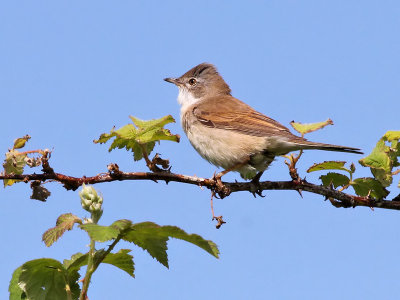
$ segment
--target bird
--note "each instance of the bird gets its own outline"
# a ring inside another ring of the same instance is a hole
[[[221,177],[229,172],[234,171],[239,173],[243,179],[248,180],[259,178],[277,156],[281,156],[293,151],[311,149],[355,153],[362,154],[361,150],[357,148],[307,141],[304,137],[293,135],[289,129],[273,119],[257,111],[245,103],[231,95],[231,89],[220,74],[215,66],[209,63],[202,63],[194,67],[178,78],[169,77],[163,80],[176,85],[179,89],[177,101],[180,105],[180,120],[184,131],[195,150],[206,160],[215,166],[223,168],[222,172],[214,175],[217,180],[221,181]]]

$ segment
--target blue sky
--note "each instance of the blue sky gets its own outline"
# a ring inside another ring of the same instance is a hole
[[[310,140],[358,147],[369,153],[379,138],[388,130],[399,130],[400,90],[400,5],[397,1],[280,1],[107,1],[9,1],[0,3],[0,98],[2,110],[2,135],[0,149],[5,153],[16,137],[31,134],[28,149],[53,148],[51,164],[56,171],[76,176],[93,175],[105,171],[107,163],[116,162],[123,171],[146,170],[142,162],[134,163],[131,154],[121,150],[108,153],[107,146],[93,144],[92,140],[115,125],[121,126],[129,122],[129,114],[146,120],[171,114],[178,120],[177,88],[161,80],[168,76],[179,76],[195,65],[205,61],[215,64],[232,89],[233,95],[287,126],[290,121],[315,122],[331,118],[335,125],[307,136]],[[254,198],[250,193],[238,193],[214,203],[216,214],[222,214],[228,223],[219,231],[211,221],[208,191],[178,183],[117,182],[95,186],[104,194],[104,213],[101,223],[106,225],[124,217],[137,222],[150,220],[163,225],[176,225],[191,233],[197,233],[219,244],[222,257],[218,260],[194,246],[175,240],[169,242],[170,270],[166,269],[139,248],[134,248],[136,279],[110,266],[102,266],[94,276],[89,292],[91,299],[398,299],[400,235],[400,212],[362,208],[337,210],[319,196],[305,193],[303,199],[294,191],[267,191],[264,198]],[[84,217],[77,192],[65,191],[58,183],[47,184],[52,193],[47,203],[30,200],[29,186],[21,183],[0,191],[0,216],[3,240],[0,279],[0,298],[5,300],[12,271],[27,260],[44,257],[64,259],[77,252],[86,252],[88,241],[84,233],[77,230],[68,233],[50,249],[41,242],[41,234],[54,224],[59,214],[69,212]],[[172,132],[182,134],[181,144],[164,142],[155,150],[171,161],[174,172],[211,178],[216,168],[205,161],[190,146],[178,122],[169,126]],[[332,159],[356,162],[361,156],[309,150],[300,161],[300,174],[317,183],[319,174],[305,174],[306,168],[314,163]],[[267,180],[289,180],[289,175],[282,159],[277,159],[262,179]],[[359,168],[358,176],[369,176],[369,171]],[[240,179],[237,174],[228,174],[226,180]],[[399,189],[392,189],[392,197],[398,194]]]

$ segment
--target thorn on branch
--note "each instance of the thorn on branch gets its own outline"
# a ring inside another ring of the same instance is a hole
[[[400,201],[400,194],[399,194],[394,198],[393,197],[392,201]]]
[[[302,198],[303,198],[302,191],[302,189],[297,189],[296,191],[298,192],[301,197]]]

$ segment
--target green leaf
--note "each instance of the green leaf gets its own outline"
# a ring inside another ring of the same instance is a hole
[[[79,297],[80,292],[80,288],[78,284],[79,277],[80,277],[78,272],[82,266],[84,266],[88,264],[88,253],[84,254],[80,253],[75,253],[77,254],[72,255],[70,260],[64,260],[63,262],[63,266],[67,271],[70,282],[72,282],[70,285],[72,293],[75,298],[72,299],[78,299]]]
[[[320,163],[316,163],[311,166],[307,171],[308,173],[316,171],[325,170],[339,170],[346,171],[350,173],[352,172],[348,169],[344,167],[344,166],[346,162],[344,161],[327,161]]]
[[[38,259],[27,262],[21,266],[21,273],[19,277],[19,285],[25,292],[28,299],[33,300],[47,300],[60,299],[58,300],[68,299],[67,292],[66,293],[67,285],[70,289],[72,284],[76,290],[77,283],[73,281],[76,280],[76,273],[74,276],[70,277],[67,271],[59,261],[47,258]]]
[[[19,283],[19,278],[22,271],[22,266],[18,267],[13,273],[12,278],[9,285],[9,291],[10,295],[9,299],[12,300],[17,300],[26,299],[26,295],[24,291],[21,288],[18,283]]]
[[[377,169],[371,168],[371,172],[376,180],[377,180],[385,187],[387,187],[391,185],[393,181],[393,178],[391,173],[381,169]]]
[[[390,159],[391,159],[393,168],[394,167],[396,167],[400,166],[400,164],[398,160],[398,157],[400,157],[400,142],[397,140],[393,140],[392,142],[391,140],[391,145],[388,154]]]
[[[333,121],[329,119],[326,120],[326,121],[315,123],[305,123],[305,124],[294,122],[295,121],[290,122],[290,125],[298,132],[303,135],[323,128],[328,125],[333,125]]]
[[[14,144],[13,149],[19,149],[24,147],[26,143],[31,137],[29,135],[25,135],[25,136],[21,138],[16,138],[18,139],[14,140]]]
[[[154,119],[146,121],[144,120],[139,119],[133,116],[129,116],[129,117],[136,126],[140,129],[145,131],[162,128],[163,127],[167,124],[171,123],[175,123],[174,119],[170,114],[159,119]]]
[[[140,247],[147,252],[154,258],[163,265],[168,268],[167,244],[168,238],[160,234],[159,230],[160,226],[154,223],[150,222],[144,222],[142,223],[133,224],[130,231],[129,230],[123,238],[126,241],[131,242]]]
[[[376,180],[380,181],[384,187],[388,187],[393,181],[392,174],[393,167],[400,166],[398,159],[400,155],[400,149],[399,142],[398,138],[400,134],[400,131],[388,131],[377,143],[371,154],[366,157],[359,160],[360,164],[365,167],[369,167]],[[389,147],[386,142],[391,142],[391,146]]]
[[[105,263],[110,264],[126,272],[131,276],[134,277],[134,267],[133,256],[129,254],[128,253],[132,250],[128,249],[122,249],[115,253],[109,253],[102,262]]]
[[[120,219],[122,220],[118,220],[112,223],[110,226],[116,228],[122,233],[123,231],[130,230],[131,228],[132,222],[130,220],[124,219]]]
[[[119,235],[124,233],[124,231],[129,230],[131,225],[131,221],[127,220],[119,220],[108,226],[103,226],[92,223],[89,223],[80,225],[80,228],[84,230],[89,234],[90,238],[98,242],[104,242],[116,239]]]
[[[154,258],[168,268],[167,245],[166,243],[170,237],[184,240],[198,246],[212,255],[218,258],[219,256],[219,251],[214,242],[203,239],[200,235],[194,234],[188,234],[180,228],[173,226],[160,226],[151,222],[143,222],[141,223],[133,224],[131,228],[132,230],[127,233],[123,238],[125,240],[133,243],[145,250]]]
[[[389,149],[386,145],[384,140],[380,139],[371,153],[371,154],[366,157],[359,160],[359,162],[362,166],[369,167],[375,169],[381,169],[387,172],[391,171],[390,159],[387,153]]]
[[[77,271],[83,266],[87,265],[88,261],[88,253],[84,254],[79,252],[71,256],[71,259],[67,260],[66,258],[63,262],[63,264],[64,268],[68,270],[68,272]]]
[[[381,182],[373,178],[365,177],[363,178],[358,178],[354,180],[351,184],[355,191],[357,195],[362,196],[366,196],[370,195],[372,197],[376,199],[382,199],[386,197],[389,193],[389,191],[383,186]]]
[[[55,242],[62,236],[65,231],[70,230],[72,229],[75,223],[77,223],[82,224],[82,220],[80,218],[76,216],[71,213],[68,213],[60,215],[56,222],[56,226],[47,230],[42,236],[42,240],[46,245],[48,247],[52,245]]]
[[[383,135],[384,140],[388,141],[399,140],[400,138],[400,131],[387,131],[384,136]]]
[[[80,225],[80,228],[84,230],[89,234],[90,238],[96,241],[101,242],[105,242],[111,240],[112,240],[118,237],[119,231],[117,228],[115,228],[108,226],[102,226],[97,224],[91,223],[86,223],[88,224],[84,224]]]
[[[113,128],[109,134],[105,133],[100,136],[98,140],[94,140],[94,143],[104,143],[115,137],[109,149],[110,151],[116,148],[122,149],[123,148],[134,153],[134,159],[139,160],[143,158],[143,150],[144,148],[148,156],[152,151],[157,141],[166,140],[179,142],[179,135],[174,135],[167,129],[163,128],[165,125],[176,121],[169,115],[162,118],[145,121],[136,118],[130,115],[133,124],[128,124],[116,130]]]
[[[162,226],[160,229],[162,233],[166,236],[178,239],[180,239],[193,244],[199,247],[207,252],[217,258],[219,258],[219,251],[215,243],[209,240],[206,240],[199,235],[195,234],[189,234],[187,233],[183,230],[178,227],[174,226]]]
[[[132,255],[128,254],[131,250],[129,249],[122,249],[116,253],[109,253],[104,259],[101,263],[105,263],[110,264],[126,272],[131,276],[134,277],[134,264]],[[64,260],[63,265],[69,272],[77,272],[83,266],[88,265],[88,253],[83,254],[81,253],[77,253],[72,256],[70,260]],[[104,249],[102,249],[97,251],[95,255],[95,259],[99,257],[104,253]]]
[[[26,154],[21,154],[16,150],[11,150],[5,154],[6,158],[3,164],[4,170],[4,174],[10,174],[19,175],[23,174],[24,168],[26,164],[25,159],[27,157]],[[5,179],[4,182],[4,187],[9,186],[10,186],[16,182],[18,182],[22,180]]]
[[[330,172],[325,175],[320,176],[320,180],[321,179],[324,186],[331,186],[329,185],[333,184],[334,188],[336,188],[340,186],[344,186],[348,185],[350,181],[349,177],[348,177],[345,175],[333,172]]]

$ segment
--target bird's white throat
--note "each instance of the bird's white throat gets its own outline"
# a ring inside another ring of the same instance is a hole
[[[201,100],[201,98],[195,98],[191,92],[184,88],[179,88],[179,92],[177,100],[180,105],[181,105],[181,113],[185,111],[187,107]]]

